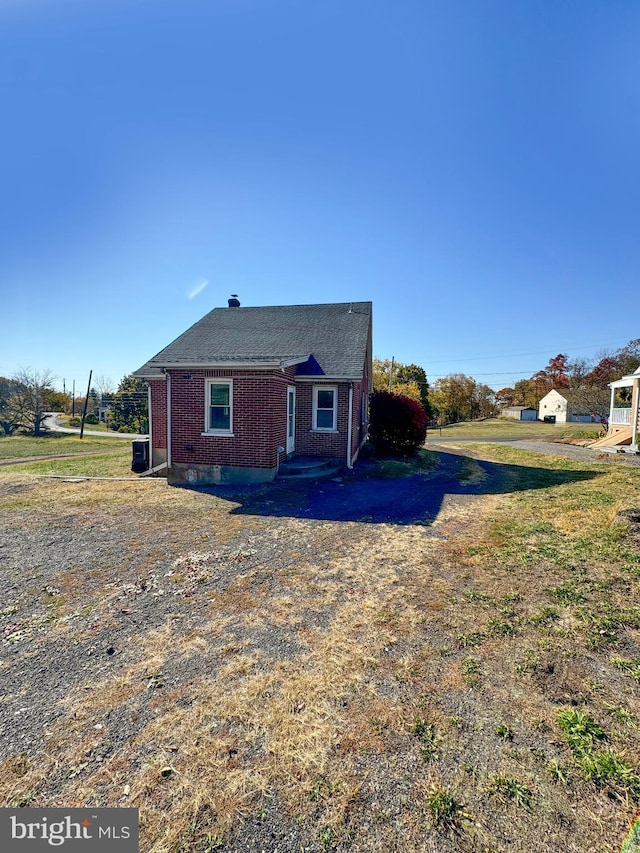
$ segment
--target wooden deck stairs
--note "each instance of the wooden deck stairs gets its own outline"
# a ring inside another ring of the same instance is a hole
[[[620,447],[631,444],[632,434],[632,428],[628,425],[611,425],[608,433],[605,437],[600,439],[589,445],[589,449],[600,449]]]

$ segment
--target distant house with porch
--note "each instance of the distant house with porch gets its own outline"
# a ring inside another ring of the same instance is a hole
[[[600,414],[594,411],[587,406],[580,402],[580,396],[567,389],[552,389],[540,401],[538,409],[538,419],[542,420],[551,416],[555,418],[555,423],[578,422],[596,422],[600,420]]]
[[[631,451],[638,451],[638,436],[640,432],[639,416],[640,402],[640,365],[634,373],[625,376],[609,384],[611,392],[608,429],[606,436],[592,445],[592,449],[601,449],[609,447],[622,447],[628,445]]]
[[[234,295],[226,308],[215,308],[132,374],[148,383],[149,392],[151,467],[164,466],[171,484],[202,484],[268,482],[276,477],[282,464],[294,457],[318,457],[351,469],[368,432],[368,397],[372,387],[372,302],[253,307],[242,307]]]

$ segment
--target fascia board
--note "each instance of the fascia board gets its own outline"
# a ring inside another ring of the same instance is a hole
[[[243,362],[235,361],[231,362],[219,361],[218,362],[198,363],[166,363],[161,366],[165,369],[179,370],[216,369],[240,369],[244,370],[249,369],[267,369],[280,368],[282,363],[280,361],[258,362]]]
[[[362,380],[362,376],[357,376],[349,375],[351,376],[325,375],[300,375],[295,377],[295,382],[307,382],[316,383],[320,382],[324,383],[347,382],[353,382]]]
[[[609,387],[612,388],[633,387],[634,381],[637,381],[638,377],[637,375],[632,375],[615,381],[610,383],[609,382]]]

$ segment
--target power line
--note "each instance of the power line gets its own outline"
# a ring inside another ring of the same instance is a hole
[[[543,350],[531,352],[517,353],[503,353],[496,355],[470,356],[465,356],[457,355],[450,358],[434,360],[429,359],[428,363],[433,364],[444,363],[454,361],[469,361],[493,359],[497,359],[521,357],[536,355],[545,355],[549,353],[552,348],[547,348]],[[566,350],[593,349],[604,348],[618,346],[615,344],[588,344],[590,345],[566,346]]]

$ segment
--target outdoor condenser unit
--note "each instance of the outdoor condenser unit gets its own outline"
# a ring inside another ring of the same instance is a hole
[[[131,470],[135,473],[141,473],[149,469],[149,440],[146,439],[132,441],[132,461]]]

